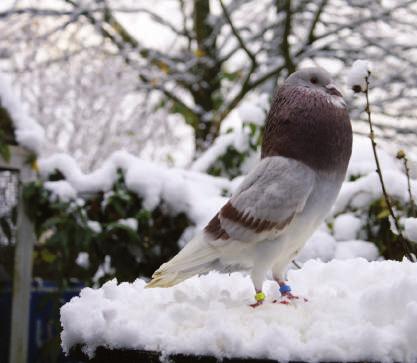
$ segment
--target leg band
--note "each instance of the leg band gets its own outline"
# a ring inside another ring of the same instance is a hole
[[[265,298],[265,294],[261,291],[257,293],[256,292],[255,299],[258,303],[259,302],[263,301]]]
[[[280,286],[279,290],[281,294],[283,294],[291,291],[291,287],[289,285],[285,284],[284,284]]]

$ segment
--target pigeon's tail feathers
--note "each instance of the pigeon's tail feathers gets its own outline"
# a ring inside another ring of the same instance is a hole
[[[215,249],[206,242],[204,233],[201,233],[188,243],[179,253],[166,263],[162,264],[158,270],[152,275],[152,279],[146,286],[147,288],[160,287],[171,287],[195,275],[204,274],[215,268],[219,260],[219,256]]]

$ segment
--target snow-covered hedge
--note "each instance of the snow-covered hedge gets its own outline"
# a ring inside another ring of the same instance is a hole
[[[40,174],[45,182],[26,186],[26,198],[30,204],[41,243],[35,264],[43,274],[52,268],[51,261],[56,262],[55,270],[59,268],[62,255],[67,249],[71,250],[64,256],[67,266],[64,276],[97,279],[97,272],[102,282],[117,275],[119,279],[132,281],[138,276],[149,276],[158,265],[168,259],[201,228],[205,225],[233,192],[242,180],[242,176],[231,178],[205,174],[231,153],[236,156],[239,144],[241,154],[245,155],[240,166],[241,170],[246,168],[260,156],[253,146],[253,136],[257,137],[258,129],[247,124],[240,129],[227,133],[193,164],[189,170],[167,167],[142,160],[125,152],[116,152],[100,168],[89,174],[84,174],[72,158],[66,155],[57,155],[39,161]],[[353,151],[347,177],[333,210],[319,230],[313,235],[297,258],[299,264],[316,257],[324,261],[362,257],[371,261],[386,258],[402,259],[404,253],[391,226],[375,168],[369,139],[355,135]],[[389,193],[395,203],[396,211],[407,230],[406,236],[415,236],[415,216],[410,214],[410,200],[407,178],[403,170],[402,162],[383,150],[379,150],[382,167]],[[410,185],[413,197],[417,199],[417,181],[411,180]],[[223,143],[228,144],[219,153],[219,145]]]

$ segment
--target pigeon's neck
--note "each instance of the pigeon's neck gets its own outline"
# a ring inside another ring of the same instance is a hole
[[[278,92],[273,101],[266,123],[262,148],[262,158],[272,156],[282,156],[292,158],[304,163],[316,170],[345,172],[350,158],[352,146],[352,132],[350,120],[346,108],[329,101],[329,97],[325,94],[320,92],[314,92],[298,87],[283,86]]]

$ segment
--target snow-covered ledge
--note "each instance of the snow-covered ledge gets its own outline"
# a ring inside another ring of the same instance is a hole
[[[252,302],[253,292],[249,278],[237,273],[227,275],[215,273],[193,278],[175,287],[168,289],[145,289],[145,281],[139,279],[132,283],[119,283],[114,280],[95,290],[87,288],[61,308],[62,345],[65,352],[70,352],[72,348],[81,347],[84,354],[93,358],[97,348],[130,351],[160,351],[164,357],[174,354],[197,355],[208,355],[216,357],[272,359],[282,361],[344,361],[416,362],[417,355],[417,264],[406,261],[401,262],[389,261],[369,262],[363,259],[336,260],[326,263],[310,260],[301,269],[289,271],[289,280],[295,292],[309,300],[293,305],[273,304],[271,300],[278,297],[277,287],[272,281],[263,285],[269,301],[255,310],[247,305]]]

